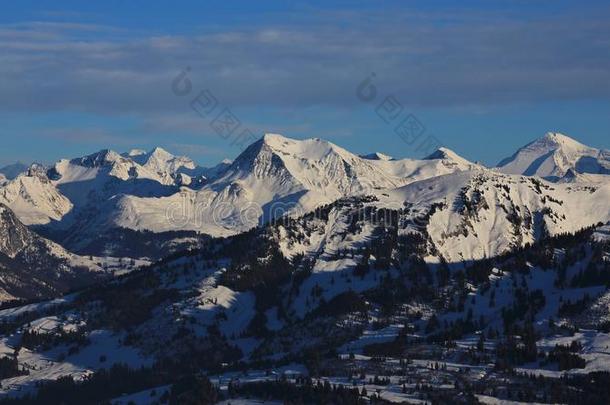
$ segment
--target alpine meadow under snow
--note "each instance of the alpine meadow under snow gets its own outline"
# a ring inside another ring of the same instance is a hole
[[[549,132],[491,168],[465,159],[445,147],[422,159],[398,159],[376,152],[360,156],[319,138],[299,140],[268,133],[249,146],[235,159],[208,168],[164,150],[100,151],[87,156],[61,160],[53,165],[11,166],[0,170],[0,403],[258,403],[248,401],[300,399],[304,403],[498,403],[512,401],[548,403],[606,403],[610,372],[610,151],[588,147],[565,135]]]

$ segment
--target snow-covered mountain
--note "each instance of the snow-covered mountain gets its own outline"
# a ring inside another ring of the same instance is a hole
[[[47,177],[45,168],[34,165],[26,171],[3,185],[0,189],[0,203],[4,204],[10,207],[25,225],[47,224],[52,221],[59,221],[72,209],[73,205],[69,199],[59,191],[53,182]]]
[[[199,169],[189,158],[176,157],[157,147],[151,152],[126,156],[107,150],[77,159],[59,161],[49,173],[53,184],[74,206],[72,210],[58,221],[49,225],[49,234],[76,251],[97,254],[113,254],[117,251],[132,257],[138,254],[125,249],[129,245],[112,247],[111,238],[117,236],[117,232],[123,225],[116,220],[124,215],[125,199],[129,197],[146,199],[152,202],[177,194],[182,185],[190,185],[193,178],[179,171]],[[118,236],[122,239],[141,240],[137,235],[122,233]],[[139,251],[143,253],[152,249],[144,249],[137,243],[133,247],[140,246]],[[172,237],[152,238],[164,242]],[[147,229],[136,226],[126,228],[138,230]],[[151,247],[156,245],[156,241],[150,240]],[[160,250],[158,254],[165,254],[169,251]],[[174,235],[173,237],[185,237],[185,235]],[[92,249],[97,244],[100,249]]]
[[[85,247],[91,247],[94,241],[102,237],[99,250],[86,249],[87,254],[111,255],[115,252],[110,247],[110,238],[115,237],[140,240],[133,235],[117,234],[114,220],[120,211],[122,197],[127,195],[154,199],[175,194],[181,185],[198,186],[192,182],[199,180],[180,171],[185,170],[192,174],[200,169],[188,158],[176,157],[158,147],[150,152],[120,154],[110,150],[105,150],[79,158],[61,160],[50,168],[34,165],[24,173],[5,183],[0,189],[0,201],[10,207],[24,224],[36,226],[38,230],[69,248],[79,250]],[[127,245],[117,247],[116,252],[125,252]],[[160,237],[164,244],[171,237]],[[138,249],[150,252],[152,249]],[[130,246],[141,246],[137,243]]]
[[[154,200],[129,197],[124,198],[120,223],[129,229],[138,225],[167,231],[176,227],[201,231],[216,236],[226,236],[245,231],[267,220],[288,213],[298,216],[341,198],[351,196],[375,195],[379,202],[371,205],[399,210],[408,205],[412,213],[404,219],[416,224],[426,217],[426,238],[431,239],[431,252],[439,252],[445,261],[477,260],[498,255],[545,237],[578,230],[610,219],[610,183],[602,181],[596,183],[554,184],[540,179],[499,173],[474,164],[444,147],[424,160],[373,160],[360,158],[333,144],[317,139],[298,141],[275,135],[267,135],[242,153],[219,177],[199,191],[183,189],[180,194]]]
[[[73,288],[80,287],[100,280],[104,273],[101,267],[92,260],[72,254],[57,244],[39,236],[27,228],[9,208],[0,203],[0,301],[4,301],[19,298],[46,298],[54,296]]]
[[[432,251],[440,254],[448,262],[456,263],[493,257],[538,241],[543,238],[566,233],[573,233],[583,228],[602,222],[610,221],[610,182],[595,185],[585,184],[556,184],[530,177],[502,174],[486,169],[481,170],[458,172],[413,183],[401,188],[379,194],[377,206],[399,209],[407,204],[412,214],[408,218],[415,223],[423,224],[433,246]]]
[[[295,140],[276,134],[267,134],[251,145],[233,161],[225,161],[211,169],[200,168],[190,158],[174,156],[159,147],[149,152],[137,150],[122,154],[107,150],[79,158],[60,161],[47,171],[33,170],[9,182],[0,189],[0,200],[13,209],[24,223],[41,227],[43,233],[79,252],[97,245],[104,245],[104,254],[112,254],[111,235],[117,235],[118,230],[148,234],[150,244],[157,234],[180,231],[193,232],[178,236],[189,243],[195,243],[195,233],[217,236],[234,235],[286,214],[299,216],[344,197],[370,194],[399,196],[397,204],[419,198],[407,185],[429,179],[430,187],[439,187],[440,192],[427,198],[440,201],[449,199],[467,185],[467,178],[459,175],[444,177],[455,173],[478,171],[485,174],[486,182],[497,188],[496,180],[513,193],[529,199],[528,189],[520,186],[525,180],[495,174],[443,147],[423,160],[393,159],[378,153],[361,157],[322,139]],[[517,153],[498,170],[538,175],[553,179],[561,178],[561,183],[579,183],[579,187],[558,185],[551,198],[562,200],[573,194],[580,186],[604,189],[606,175],[579,172],[594,155],[602,168],[605,152],[586,147],[562,135],[549,134]],[[480,253],[464,253],[470,257],[494,254],[501,250],[484,245],[476,247]],[[508,237],[505,229],[500,227],[494,231],[501,241]],[[588,219],[569,218],[577,226],[589,224]],[[557,162],[560,156],[566,161],[549,169],[551,162]],[[498,200],[498,205],[510,207],[510,201]],[[178,235],[161,237],[165,244]],[[494,240],[494,234],[490,234],[490,244],[503,244]],[[533,212],[540,207],[535,204],[527,207]],[[605,212],[602,206],[598,212],[603,220]],[[528,159],[536,161],[536,165],[527,163]],[[541,153],[545,160],[536,159]]]
[[[422,179],[477,167],[451,151],[443,150],[437,156],[422,160],[404,160],[362,158],[332,143],[317,139],[299,141],[273,134],[267,134],[248,148],[232,162],[226,161],[210,169],[200,168],[189,158],[173,156],[159,147],[147,153],[137,149],[123,155],[107,149],[81,158],[59,161],[45,174],[17,179],[4,187],[5,201],[27,224],[44,226],[53,230],[49,235],[62,235],[60,241],[77,250],[84,246],[91,246],[93,239],[116,228],[153,232],[194,231],[215,236],[236,234],[271,219],[288,213],[301,214],[345,196],[366,193],[378,189],[391,189]]]
[[[238,233],[285,214],[302,214],[344,196],[366,194],[376,190],[396,188],[415,181],[461,170],[467,170],[479,167],[452,153],[427,160],[373,160],[357,156],[338,146],[320,139],[295,140],[275,134],[266,134],[263,138],[252,144],[239,156],[205,186],[199,190],[182,189],[179,193],[164,198],[152,199],[127,195],[121,202],[121,209],[116,222],[120,226],[133,229],[164,231],[180,229],[197,231],[215,236],[224,236]]]
[[[452,162],[462,167],[473,168],[482,166],[478,164],[474,164],[451,150],[445,147],[441,147],[430,155],[425,158],[427,160],[442,160],[448,162]]]
[[[608,245],[594,241],[592,228],[576,235],[552,238],[502,257],[470,263],[461,268],[446,263],[428,264],[421,261],[427,241],[408,220],[412,208],[391,210],[375,207],[386,203],[372,197],[347,197],[302,217],[270,225],[231,238],[214,240],[202,250],[175,255],[146,269],[63,299],[0,311],[0,316],[11,322],[0,334],[0,352],[12,354],[16,343],[22,348],[13,355],[18,366],[31,370],[29,374],[7,371],[0,393],[19,395],[34,392],[41,381],[100,372],[108,380],[113,364],[124,363],[143,374],[152,369],[154,377],[140,385],[116,388],[108,383],[111,397],[151,390],[141,397],[145,402],[175,383],[171,367],[175,364],[182,370],[207,370],[217,375],[224,392],[254,381],[277,380],[276,375],[263,369],[286,367],[314,375],[324,365],[325,378],[352,385],[354,381],[393,399],[393,393],[400,393],[403,383],[416,390],[416,384],[403,382],[406,374],[415,381],[426,371],[443,374],[442,391],[451,377],[463,382],[464,369],[474,369],[468,379],[484,385],[496,384],[503,387],[513,383],[514,370],[503,371],[505,335],[519,335],[520,347],[533,344],[535,363],[524,358],[513,360],[526,371],[556,376],[608,371],[607,334],[600,331],[608,314],[606,279],[585,278],[583,268],[595,275],[607,269]],[[567,365],[546,354],[558,345],[574,342],[570,353],[582,355],[582,366]],[[392,378],[380,385],[366,380],[381,368]],[[586,320],[589,329],[579,330],[590,304],[596,309],[596,321]],[[522,325],[532,325],[536,332],[529,341]],[[452,373],[431,364],[436,361],[449,363]],[[348,375],[356,363],[365,376]],[[480,174],[463,174],[466,183]],[[560,385],[572,383],[568,377],[559,381]],[[408,355],[409,361],[403,366],[399,360]],[[119,369],[117,380],[127,375]],[[453,403],[449,397],[439,403]]]
[[[217,375],[227,393],[256,380],[277,379],[272,372],[250,373],[253,366],[296,368],[391,398],[451,402],[454,387],[471,382],[473,391],[495,397],[501,390],[521,392],[530,371],[558,377],[610,370],[608,352],[610,248],[607,237],[610,221],[610,185],[601,174],[581,173],[569,168],[557,183],[524,174],[509,174],[477,165],[444,148],[421,160],[360,157],[321,139],[296,140],[270,134],[255,142],[233,161],[216,168],[200,188],[170,182],[190,164],[153,152],[134,151],[123,156],[109,151],[61,162],[46,173],[38,173],[42,184],[49,184],[73,204],[69,212],[49,226],[69,233],[66,241],[125,248],[149,233],[155,237],[189,229],[224,237],[206,239],[194,249],[176,253],[146,268],[55,301],[2,310],[0,316],[9,322],[0,332],[0,353],[11,354],[0,393],[31,393],[42,381],[68,375],[79,378],[103,368],[102,381],[132,380],[111,365],[123,362],[151,379],[124,390],[122,385],[108,398],[158,387],[140,398],[148,399],[175,383],[175,370],[204,370]],[[0,231],[0,249],[10,261],[37,244],[9,210]],[[580,380],[564,378],[543,394],[555,392],[567,383],[582,388]],[[523,393],[517,398],[555,402],[561,399]],[[160,250],[150,238],[131,249]],[[436,373],[430,385],[424,388],[418,382],[425,373]],[[380,374],[392,376],[379,385],[371,376]],[[172,242],[192,236],[171,234]],[[550,384],[547,379],[532,379],[533,384]],[[44,268],[57,272],[55,264]]]
[[[105,184],[112,178],[127,182],[131,180],[146,180],[165,185],[174,185],[171,175],[175,173],[174,168],[177,164],[168,153],[159,149],[147,154],[130,157],[123,156],[112,150],[103,150],[87,156],[70,160],[62,160],[55,164],[50,172],[50,176],[59,187],[67,184],[89,182],[94,179],[96,188],[101,183]]]
[[[557,180],[562,178],[570,172],[581,174],[599,174],[606,175],[610,174],[610,150],[601,150],[584,145],[569,137],[559,133],[549,132],[544,136],[518,150],[515,154],[499,163],[498,168],[501,172],[512,174],[522,174],[528,176],[536,176],[546,178],[550,180]]]
[[[146,152],[139,150],[132,150],[127,154],[132,160],[151,172],[156,173],[162,180],[166,184],[174,184],[178,178],[182,185],[186,180],[184,176],[197,174],[204,169],[198,168],[197,164],[188,157],[180,156],[176,156],[159,147],[155,147],[151,152]],[[191,184],[189,180],[185,185]]]

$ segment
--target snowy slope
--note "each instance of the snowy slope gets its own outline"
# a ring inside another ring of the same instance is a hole
[[[434,207],[433,213],[426,221],[427,232],[438,250],[448,262],[457,262],[492,257],[544,237],[569,232],[574,232],[585,227],[610,220],[610,183],[596,184],[556,184],[523,176],[499,174],[489,170],[477,170],[446,175],[414,183],[379,196],[381,205],[398,209],[407,201],[417,215],[428,212]]]
[[[434,266],[442,261],[457,269],[463,268],[472,262],[497,257],[552,236],[575,232],[583,228],[610,220],[609,186],[555,184],[522,176],[499,174],[490,170],[477,170],[454,173],[416,182],[394,190],[378,190],[374,196],[345,198],[302,218],[280,221],[273,229],[272,234],[284,256],[291,259],[303,256],[308,264],[310,275],[299,287],[300,292],[294,299],[292,309],[298,317],[316,308],[317,301],[312,298],[312,292],[322,286],[321,298],[328,301],[341,292],[347,290],[360,292],[374,287],[379,281],[374,270],[360,277],[348,276],[363,264],[362,252],[369,249],[374,241],[386,238],[385,244],[401,252],[417,251],[422,259]],[[366,261],[366,268],[384,268],[398,258],[393,254],[392,259],[377,257],[372,252]],[[423,245],[419,248],[396,244],[396,237],[422,241]],[[387,227],[396,227],[396,235],[387,232]],[[603,227],[595,234],[598,239],[603,231]]]
[[[558,133],[549,132],[543,137],[521,148],[511,157],[503,160],[498,165],[498,169],[504,173],[543,177],[555,180],[563,177],[571,170],[577,173],[602,174],[606,175],[610,174],[610,151],[597,149],[584,145],[565,135]]]

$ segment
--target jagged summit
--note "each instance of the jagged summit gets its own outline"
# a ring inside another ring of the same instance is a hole
[[[156,147],[152,149],[150,153],[149,153],[151,157],[155,157],[161,159],[170,159],[175,157],[174,155],[170,153],[166,150],[160,147]]]
[[[174,155],[160,147],[156,147],[149,152],[132,157],[133,160],[144,167],[155,172],[160,173],[163,175],[176,176],[181,168],[192,170],[197,166],[194,161],[187,157]]]
[[[120,165],[127,167],[132,167],[138,165],[155,173],[166,175],[172,175],[176,174],[177,170],[183,167],[187,169],[193,169],[197,166],[190,158],[182,156],[176,156],[160,147],[156,147],[148,152],[141,149],[133,149],[126,153],[120,154],[113,150],[108,149],[104,149],[92,154],[62,162],[89,168],[93,168],[110,167]]]
[[[118,153],[112,150],[108,149],[104,149],[97,152],[83,157],[70,160],[70,163],[90,168],[94,168],[98,167],[107,166],[125,159]]]
[[[44,166],[33,164],[30,168],[13,179],[6,182],[0,189],[0,203],[5,204],[11,208],[23,223],[27,225],[38,224],[44,224],[61,219],[67,213],[72,209],[72,203],[56,187],[48,176],[46,168]]]

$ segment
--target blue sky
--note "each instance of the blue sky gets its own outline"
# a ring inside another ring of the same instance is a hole
[[[547,131],[560,131],[594,147],[609,148],[610,108],[610,6],[600,1],[463,1],[457,8],[454,1],[182,1],[84,1],[4,1],[0,6],[0,165],[20,160],[49,162],[109,148],[121,151],[160,145],[175,153],[187,154],[206,166],[241,152],[233,137],[223,138],[210,122],[226,107],[240,123],[234,135],[246,129],[255,136],[274,131],[294,138],[321,137],[358,153],[378,151],[398,157],[420,157],[425,150],[405,142],[393,131],[405,116],[415,117],[424,128],[420,140],[430,137],[470,159],[492,164]],[[202,90],[214,96],[217,109],[203,118],[189,104]],[[358,85],[374,71],[375,100],[364,102],[357,97]],[[191,90],[186,96],[172,93],[172,81],[187,67]],[[375,111],[390,96],[397,113],[388,124]]]

